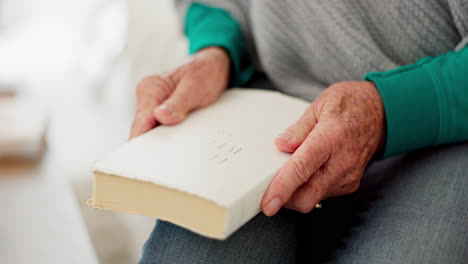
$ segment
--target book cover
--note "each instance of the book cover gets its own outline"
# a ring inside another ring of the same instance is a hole
[[[277,92],[251,89],[229,89],[214,104],[194,112],[181,124],[174,126],[160,126],[132,140],[95,163],[93,197],[89,202],[93,207],[146,215],[166,220],[212,238],[223,239],[227,237],[259,212],[261,199],[271,179],[290,156],[276,149],[273,143],[274,138],[300,117],[308,106],[307,102]]]

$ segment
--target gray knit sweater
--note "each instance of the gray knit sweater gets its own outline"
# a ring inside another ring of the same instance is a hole
[[[438,55],[454,49],[468,40],[468,0],[250,0],[203,0],[198,2],[225,9],[240,23],[248,46],[250,55],[257,68],[265,72],[268,76],[283,92],[311,100],[318,96],[325,87],[335,82],[349,80],[359,80],[368,72],[389,70],[402,65],[413,63],[422,57]],[[177,0],[177,6],[182,18],[188,5],[195,1]]]

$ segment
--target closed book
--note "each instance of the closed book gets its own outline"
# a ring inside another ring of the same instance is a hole
[[[305,101],[272,91],[249,89],[229,89],[213,104],[190,114],[186,120],[176,126],[160,126],[130,141],[96,162],[94,168],[94,182],[92,198],[88,203],[93,207],[123,212],[145,215],[168,221],[210,238],[225,239],[261,211],[260,204],[262,197],[272,178],[290,156],[276,149],[273,143],[274,138],[300,117],[309,104]]]

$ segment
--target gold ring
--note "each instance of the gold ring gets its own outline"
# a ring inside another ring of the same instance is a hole
[[[315,205],[315,208],[319,209],[322,208],[322,203],[319,203]]]

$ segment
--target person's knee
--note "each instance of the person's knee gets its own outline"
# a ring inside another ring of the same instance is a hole
[[[271,218],[260,214],[255,217],[240,229],[225,240],[221,241],[204,237],[167,222],[162,221],[158,221],[153,231],[148,240],[145,244],[142,257],[139,264],[165,263],[239,263],[247,264],[250,263],[294,263],[297,243],[297,218],[300,214],[285,210],[276,216]],[[238,252],[250,252],[247,256]]]

